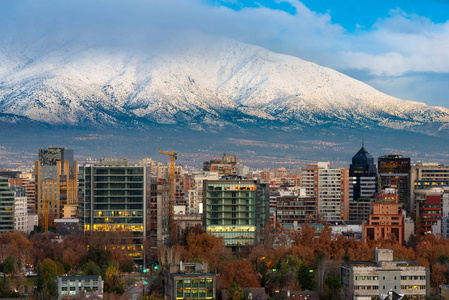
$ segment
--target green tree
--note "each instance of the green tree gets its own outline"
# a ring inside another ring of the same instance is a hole
[[[54,299],[58,296],[56,280],[58,272],[58,268],[56,264],[52,259],[45,258],[42,263],[38,265],[38,272],[36,280],[37,292],[36,299]]]
[[[120,295],[124,293],[124,281],[120,276],[119,268],[117,264],[114,262],[110,264],[106,270],[105,275],[105,291],[115,293]]]
[[[89,261],[82,266],[82,270],[84,275],[102,275],[102,272],[100,267],[92,261]]]
[[[18,275],[19,272],[21,267],[21,263],[20,262],[15,256],[9,255],[5,260],[3,264],[4,265],[3,272],[6,274],[15,276]]]
[[[121,267],[121,271],[125,273],[131,273],[134,269],[134,261],[130,258],[126,258],[123,262]]]
[[[230,300],[243,300],[246,298],[245,295],[246,294],[244,289],[238,284],[234,282],[234,283],[231,284],[230,288],[226,291],[227,293],[227,299]]]
[[[104,245],[98,244],[89,247],[88,254],[83,260],[84,263],[91,261],[95,262],[102,270],[106,270],[110,264],[112,260],[112,256],[111,251],[107,250]]]
[[[309,268],[306,264],[301,264],[298,270],[298,280],[302,290],[306,290],[313,291],[315,287],[314,282],[313,276],[313,272],[310,272]]]
[[[329,300],[341,300],[341,295],[340,293],[342,286],[338,277],[334,276],[329,276],[324,280],[326,299]]]

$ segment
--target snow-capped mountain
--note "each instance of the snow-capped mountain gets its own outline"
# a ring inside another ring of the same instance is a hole
[[[17,48],[0,45],[0,121],[11,122],[37,121],[49,124],[64,125],[135,127],[147,127],[152,123],[185,125],[195,129],[211,127],[256,125],[261,124],[286,128],[295,128],[311,125],[325,125],[357,127],[386,127],[424,132],[431,134],[446,131],[449,127],[449,109],[429,106],[423,103],[402,100],[386,95],[361,82],[328,68],[290,56],[277,54],[262,48],[226,39],[222,39],[165,52],[152,52],[146,49],[127,49],[115,47],[68,46],[53,50],[46,50],[43,46]]]

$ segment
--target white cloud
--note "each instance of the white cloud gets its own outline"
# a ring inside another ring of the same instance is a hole
[[[399,76],[411,72],[449,72],[449,23],[435,23],[426,18],[398,10],[392,10],[388,18],[381,19],[371,28],[359,27],[354,33],[346,32],[340,25],[332,23],[330,11],[324,14],[313,12],[297,0],[288,0],[296,9],[295,15],[261,6],[256,8],[246,8],[236,11],[222,6],[210,5],[202,0],[136,0],[132,1],[118,0],[61,0],[24,1],[4,0],[0,6],[0,40],[23,44],[28,48],[40,38],[39,47],[51,45],[58,48],[69,40],[76,40],[85,45],[92,43],[110,43],[123,47],[163,48],[172,44],[178,45],[199,33],[233,38],[239,41],[259,45],[273,51],[292,55],[340,70],[353,69],[367,70],[373,76]],[[380,80],[378,86],[382,89]]]

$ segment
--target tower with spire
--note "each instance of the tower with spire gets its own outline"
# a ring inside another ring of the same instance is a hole
[[[362,148],[354,155],[352,159],[352,163],[349,169],[350,184],[349,199],[351,201],[357,201],[361,198],[369,198],[374,199],[377,188],[377,169],[375,164],[374,159],[364,147],[364,141],[362,141]]]

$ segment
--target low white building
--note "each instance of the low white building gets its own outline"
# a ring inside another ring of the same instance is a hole
[[[58,299],[75,298],[81,293],[88,291],[103,293],[103,282],[101,276],[82,276],[76,275],[74,276],[58,276],[57,279]]]
[[[414,297],[414,299],[423,299],[430,294],[430,274],[428,269],[418,262],[393,261],[393,250],[387,249],[376,249],[375,256],[375,262],[346,262],[341,268],[341,282],[345,288],[346,299],[369,300],[376,296],[385,296],[389,292],[394,292],[400,295],[405,295]]]

